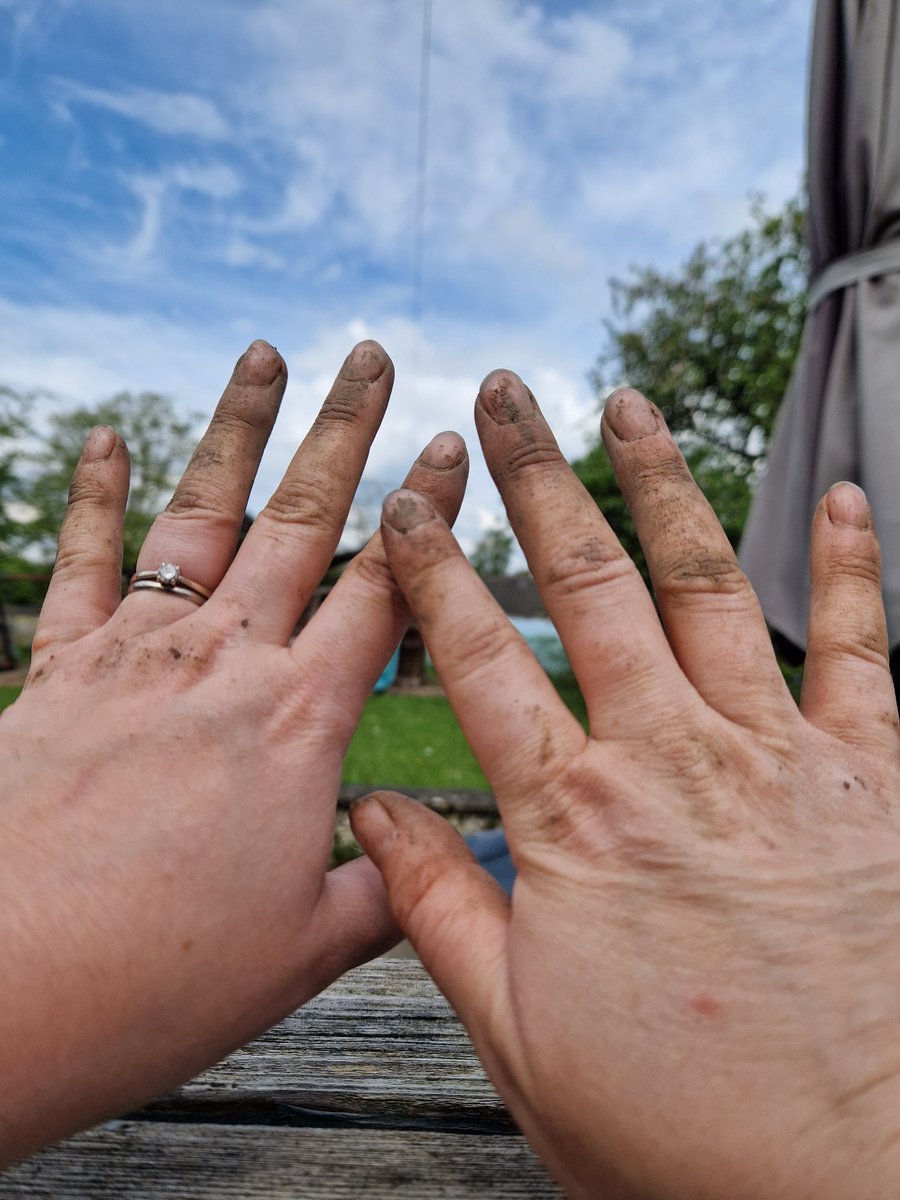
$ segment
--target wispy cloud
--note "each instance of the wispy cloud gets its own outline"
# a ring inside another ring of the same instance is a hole
[[[140,123],[160,134],[170,137],[185,137],[199,140],[218,141],[228,136],[228,126],[214,102],[206,97],[186,92],[168,92],[154,89],[133,87],[122,91],[114,91],[85,85],[70,79],[58,80],[59,95],[69,104],[80,104],[101,109]]]
[[[587,374],[599,347],[609,277],[636,261],[670,267],[701,237],[732,232],[746,219],[748,194],[762,188],[777,203],[793,192],[800,178],[809,0],[602,0],[448,0],[434,5],[425,226],[424,321],[415,327],[412,296],[421,8],[414,0],[214,0],[189,6],[182,0],[96,0],[89,6],[36,6],[0,0],[0,27],[23,15],[14,87],[0,79],[11,114],[0,149],[0,341],[3,380],[52,387],[68,404],[128,387],[169,392],[192,409],[204,395],[210,407],[239,352],[256,335],[275,340],[290,362],[289,397],[253,502],[261,504],[353,341],[365,335],[382,340],[397,362],[397,388],[385,432],[373,448],[370,476],[391,487],[433,431],[454,426],[472,438],[471,406],[481,376],[498,364],[520,370],[539,395],[567,453],[576,455],[596,425]],[[498,512],[498,501],[475,452],[471,496],[460,522],[465,538],[478,537],[480,514]]]

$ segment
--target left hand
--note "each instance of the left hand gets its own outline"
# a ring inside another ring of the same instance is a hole
[[[299,617],[332,558],[370,445],[385,410],[393,379],[393,365],[379,345],[364,342],[350,354],[306,439],[233,560],[248,493],[285,388],[286,366],[271,346],[255,342],[242,358],[168,508],[154,523],[140,556],[140,571],[171,561],[213,594],[203,605],[153,589],[121,597],[122,520],[128,485],[128,452],[111,429],[94,430],[75,473],[54,574],[35,639],[32,666],[23,694],[0,718],[0,947],[0,1164],[86,1123],[125,1111],[187,1078],[266,1028],[349,968],[385,948],[396,935],[379,876],[364,859],[326,874],[342,759],[366,699],[409,619],[376,534],[296,641],[287,645]],[[465,447],[454,433],[435,437],[411,470],[408,484],[427,491],[449,520],[459,508],[467,470]]]

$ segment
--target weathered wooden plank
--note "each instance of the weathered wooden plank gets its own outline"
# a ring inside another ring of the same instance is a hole
[[[462,1026],[419,962],[381,959],[352,971],[284,1022],[145,1110],[157,1117],[187,1119],[284,1121],[301,1124],[323,1112],[396,1127],[479,1128],[484,1132],[511,1131],[513,1125],[482,1068]]]
[[[493,793],[471,789],[431,789],[402,787],[393,789],[419,801],[438,812],[450,814],[471,815],[499,818],[499,811]],[[350,783],[345,783],[340,786],[338,801],[339,808],[347,808],[353,801],[378,789],[377,785],[366,785]]]
[[[561,1196],[521,1137],[509,1137],[361,1130],[255,1128],[119,1122],[118,1126],[95,1129],[47,1150],[0,1176],[0,1200],[165,1200],[176,1197],[194,1200],[409,1200],[474,1200],[477,1196],[500,1200],[547,1200]]]
[[[266,1034],[174,1093],[179,1107],[242,1105],[248,1101],[308,1109],[363,1114],[379,1119],[410,1117],[425,1120],[481,1121],[503,1125],[506,1115],[453,1011],[419,963],[384,959],[357,969]],[[170,1110],[174,1097],[166,1099]]]

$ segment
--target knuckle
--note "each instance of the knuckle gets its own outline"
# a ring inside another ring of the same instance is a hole
[[[343,522],[343,509],[335,501],[334,488],[322,477],[307,473],[301,478],[285,479],[262,511],[257,519],[282,524],[330,529]]]
[[[619,544],[614,544],[598,536],[590,536],[584,539],[555,547],[548,552],[544,564],[542,586],[556,597],[564,598],[584,592],[590,592],[635,576],[636,570],[631,560]]]
[[[377,552],[374,547],[369,547],[357,556],[345,572],[345,576],[366,589],[381,594],[397,590],[397,585],[383,550]]]
[[[313,426],[313,433],[322,433],[328,430],[332,425],[352,424],[358,422],[364,410],[364,406],[362,402],[362,392],[358,385],[354,385],[359,389],[355,395],[347,392],[346,385],[341,390],[331,393],[316,416]]]
[[[809,650],[815,653],[817,669],[830,669],[839,674],[845,671],[854,663],[860,663],[889,671],[889,659],[883,630],[863,627],[854,629],[852,636],[843,636],[831,633],[824,638],[815,640]]]
[[[77,543],[65,544],[61,543],[54,562],[53,573],[58,576],[69,576],[75,574],[89,574],[96,570],[106,568],[108,561],[106,552],[107,548],[102,542],[98,543],[94,538],[78,539]]]
[[[861,553],[843,548],[834,553],[829,565],[831,574],[835,577],[863,585],[866,591],[874,587],[880,590],[881,580],[881,567],[878,552]]]
[[[631,475],[634,488],[652,497],[661,492],[668,492],[674,487],[682,488],[686,485],[693,489],[695,485],[693,479],[682,457],[672,444],[670,452],[661,455],[657,452],[652,460],[638,463],[634,465]],[[636,442],[636,446],[641,448],[641,442]]]
[[[185,474],[233,469],[233,454],[242,452],[246,444],[258,445],[261,433],[266,434],[271,426],[279,405],[268,390],[254,389],[240,396],[226,395],[220,402],[203,437],[195,449]]]
[[[731,552],[698,553],[692,548],[679,547],[669,556],[664,556],[659,560],[653,572],[654,589],[659,599],[674,602],[690,602],[712,596],[749,597],[753,594],[748,580]]]
[[[483,614],[472,613],[458,618],[454,629],[448,656],[457,673],[465,677],[479,673],[484,670],[503,670],[503,660],[510,651],[520,647],[521,637],[502,614],[495,617],[485,618]]]
[[[204,489],[196,486],[197,481],[185,481],[179,486],[164,510],[165,514],[174,518],[189,520],[202,517],[205,522],[221,519],[222,524],[232,525],[234,521],[232,511],[235,507],[229,497],[216,488],[212,487],[207,478]]]
[[[505,474],[512,479],[516,479],[534,471],[559,468],[565,462],[552,435],[529,427],[528,436],[521,436],[515,445],[508,452],[505,464]],[[513,426],[518,430],[520,426]]]
[[[57,639],[56,635],[47,630],[43,631],[39,629],[32,640],[31,646],[32,658],[32,664],[34,664],[38,657],[42,655],[53,647]]]
[[[118,496],[100,480],[88,473],[78,470],[72,478],[68,491],[67,500],[68,508],[93,508],[104,509],[114,507],[118,502]]]

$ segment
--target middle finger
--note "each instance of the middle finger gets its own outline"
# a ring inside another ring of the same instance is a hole
[[[392,360],[378,343],[366,340],[355,347],[345,361],[309,433],[297,451],[278,488],[255,521],[231,567],[207,609],[228,612],[228,623],[234,624],[237,618],[253,639],[286,643],[309,599],[329,565],[343,529],[372,442],[382,420],[392,388],[394,374]]]

